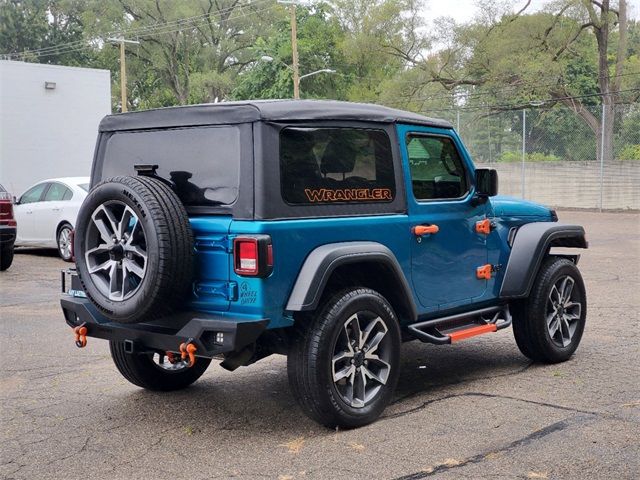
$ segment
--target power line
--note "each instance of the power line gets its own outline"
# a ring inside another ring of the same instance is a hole
[[[430,112],[442,112],[465,111],[480,111],[503,110],[513,110],[525,108],[539,108],[543,105],[536,105],[517,103],[519,104],[487,104],[477,106],[433,109],[429,109]],[[545,99],[541,99],[542,104],[551,103],[556,103],[563,100],[576,100],[584,98],[601,97],[615,95],[619,93],[634,92],[640,92],[640,88],[629,88],[606,94],[600,93],[580,95],[560,97]],[[387,105],[397,108],[403,107],[402,105],[392,102]]]
[[[407,97],[407,102],[415,100],[419,101],[424,100],[423,105],[429,100],[450,100],[456,98],[475,98],[485,96],[495,96],[501,94],[507,94],[517,90],[523,87],[531,87],[536,88],[548,86],[554,86],[558,85],[558,82],[552,82],[550,83],[536,83],[525,85],[505,85],[494,91],[473,92],[458,94],[455,92],[451,92],[451,94],[437,94],[422,96],[411,96]],[[640,71],[636,72],[630,72],[621,74],[620,76],[636,76],[640,75]],[[560,86],[566,87],[577,83],[579,81],[575,80],[576,81],[562,82]],[[597,79],[604,78],[605,75],[594,78]]]
[[[19,59],[34,56],[38,58],[75,52],[95,48],[92,43],[103,41],[108,37],[118,36],[141,37],[147,37],[155,35],[162,35],[181,31],[188,27],[194,27],[198,26],[206,21],[211,17],[218,16],[234,10],[244,11],[246,12],[239,15],[231,16],[224,21],[228,21],[253,15],[271,9],[272,5],[266,8],[250,11],[245,11],[250,7],[269,2],[269,0],[256,0],[237,7],[230,7],[206,14],[174,20],[174,21],[158,23],[149,26],[110,32],[93,38],[88,40],[82,40],[48,47],[44,47],[40,49],[28,50],[18,53],[6,53],[0,55],[8,59],[15,58]]]

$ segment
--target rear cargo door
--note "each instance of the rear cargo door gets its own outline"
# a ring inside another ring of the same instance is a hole
[[[237,297],[237,282],[230,282],[230,274],[232,251],[232,242],[229,236],[229,227],[231,223],[232,216],[202,216],[190,218],[194,236],[195,258],[196,271],[194,277],[192,305],[196,310],[213,311],[229,311],[230,302]]]

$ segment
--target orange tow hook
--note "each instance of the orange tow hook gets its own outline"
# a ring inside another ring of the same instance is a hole
[[[184,360],[189,359],[188,363],[188,367],[192,367],[195,363],[196,360],[195,353],[197,349],[196,345],[188,341],[181,344],[179,348],[181,354],[181,358],[184,362]]]
[[[87,343],[87,338],[86,336],[88,331],[86,326],[83,324],[78,326],[73,329],[75,337],[75,343],[78,348],[84,348]]]

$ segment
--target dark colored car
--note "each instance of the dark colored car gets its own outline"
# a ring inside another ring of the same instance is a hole
[[[12,198],[11,196],[1,184],[0,187],[0,271],[4,271],[10,267],[12,263],[14,254],[14,243],[16,238],[17,224],[14,216]]]
[[[416,339],[440,346],[513,326],[516,343],[524,355],[539,362],[567,361],[580,342],[586,320],[586,292],[577,264],[579,256],[558,247],[588,248],[583,227],[558,223],[554,210],[531,202],[498,196],[496,171],[476,168],[450,122],[378,106],[329,101],[261,101],[180,107],[108,116],[101,123],[88,195],[77,218],[74,245],[77,268],[61,302],[67,323],[74,328],[77,346],[85,346],[88,337],[108,339],[116,368],[133,384],[156,391],[184,388],[199,378],[214,357],[228,370],[249,365],[273,353],[287,355],[291,390],[306,414],[324,425],[354,427],[374,421],[391,400],[400,371],[401,342]]]

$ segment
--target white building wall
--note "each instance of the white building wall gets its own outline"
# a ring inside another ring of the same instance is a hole
[[[14,195],[19,196],[31,184],[46,178],[90,175],[91,164],[100,120],[111,111],[110,74],[109,70],[102,70],[9,61],[0,61],[0,183]],[[45,82],[55,82],[55,89],[45,89]]]

